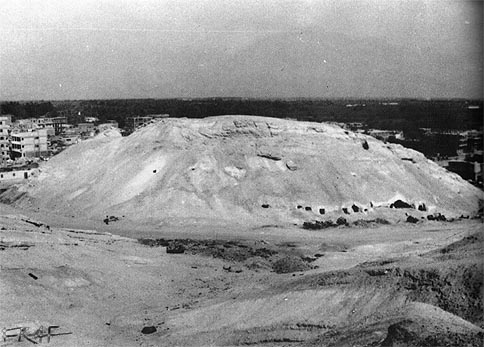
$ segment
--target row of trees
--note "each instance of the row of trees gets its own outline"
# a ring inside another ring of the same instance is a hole
[[[41,101],[39,102],[28,102],[24,103],[20,102],[5,102],[0,104],[0,114],[9,114],[14,115],[16,119],[33,118],[45,115],[53,116],[56,115],[56,110],[52,103],[48,102]]]
[[[172,117],[200,118],[210,116],[234,114],[242,114],[315,121],[358,122],[366,123],[370,128],[394,130],[402,130],[410,137],[417,132],[419,128],[428,128],[448,130],[480,129],[483,121],[482,101],[471,102],[481,108],[468,108],[469,103],[463,100],[399,100],[398,105],[383,105],[380,100],[320,100],[316,99],[274,100],[214,98],[189,100],[179,99],[144,99],[122,100],[97,100],[50,102],[46,101],[36,102],[5,102],[1,104],[1,114],[14,114],[17,119],[47,115],[56,115],[58,111],[67,116],[70,123],[82,122],[84,116],[94,116],[103,121],[114,119],[122,126],[128,116],[167,113]],[[345,107],[353,102],[360,105],[355,107]]]

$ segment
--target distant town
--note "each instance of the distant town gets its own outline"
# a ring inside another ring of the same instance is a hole
[[[360,123],[343,123],[339,125],[353,131],[370,135],[380,140],[387,142],[400,144],[408,148],[414,149],[423,153],[430,159],[448,170],[456,173],[473,184],[482,188],[483,184],[483,134],[482,130],[434,130],[430,128],[419,128],[421,136],[418,138],[405,138],[404,131],[394,130],[369,129],[366,124]],[[438,153],[438,148],[444,149]]]
[[[455,173],[482,189],[483,152],[482,101],[450,101],[388,100],[384,101],[316,100],[297,99],[293,100],[250,100],[235,98],[210,99],[170,100],[110,100],[42,102],[5,102],[1,104],[0,125],[0,181],[2,185],[16,183],[35,174],[40,161],[45,161],[69,147],[92,138],[109,129],[116,129],[125,137],[139,128],[168,117],[201,117],[228,114],[252,114],[319,122],[324,121],[333,122],[348,130],[369,135],[386,142],[396,143],[421,152],[428,158]]]
[[[84,122],[76,124],[69,124],[66,117],[47,117],[43,116],[16,120],[14,115],[0,115],[0,183],[12,183],[29,178],[40,161],[47,161],[51,157],[59,153],[68,147],[91,138],[108,129],[117,129],[123,134],[129,134],[137,129],[169,115],[164,114],[133,117],[129,117],[126,121],[125,129],[119,129],[118,122],[114,120],[100,123],[97,117],[85,117]]]

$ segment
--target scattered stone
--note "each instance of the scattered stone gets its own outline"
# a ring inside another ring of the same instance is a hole
[[[144,334],[151,334],[156,332],[157,330],[155,326],[145,326],[147,327],[142,327],[144,328],[140,331]]]
[[[347,220],[343,217],[339,217],[336,222],[337,225],[348,225]]]
[[[115,216],[106,216],[106,218],[102,221],[107,225],[109,225],[109,222],[115,222],[119,220],[119,218]]]
[[[418,208],[419,211],[427,211],[426,205],[423,203],[419,205]]]
[[[170,242],[166,248],[166,253],[173,254],[181,254],[185,252],[185,246],[179,242],[173,241],[171,242]]]
[[[419,219],[412,216],[408,216],[406,220],[406,222],[411,223],[416,223],[420,220]]]
[[[228,272],[235,273],[239,273],[243,272],[242,268],[239,266],[223,266],[223,269]]]
[[[413,207],[409,204],[401,200],[397,200],[389,206],[391,207],[390,208],[411,208]]]
[[[271,206],[268,204],[262,204],[261,207],[264,208],[268,208]]]
[[[256,154],[260,157],[261,157],[276,161],[280,161],[282,158],[281,156],[271,153],[260,153]]]
[[[286,162],[286,166],[290,171],[294,171],[298,169],[297,165],[293,162],[294,161],[289,160],[287,161]]]
[[[435,213],[432,215],[428,215],[427,218],[430,221],[447,221],[447,219],[444,214],[439,213]]]

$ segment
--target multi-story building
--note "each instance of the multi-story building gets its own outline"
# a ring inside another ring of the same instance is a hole
[[[149,123],[152,119],[152,117],[146,116],[137,116],[133,117],[128,117],[127,119],[126,126],[129,131],[133,131],[140,127],[141,127]]]
[[[0,115],[0,165],[9,159],[10,159],[10,143],[9,139],[11,128],[11,115]]]
[[[94,134],[95,128],[94,124],[92,123],[80,123],[77,125],[77,129],[80,134],[84,136],[88,135],[91,136]]]
[[[48,155],[47,134],[47,129],[36,129],[24,132],[18,132],[12,131],[10,138],[11,140],[11,154],[14,159],[23,158],[23,159],[39,157],[46,156]]]
[[[88,123],[94,123],[99,121],[99,118],[90,116],[86,116],[88,117],[84,117],[84,121]]]
[[[41,128],[52,127],[54,130],[55,135],[58,135],[62,133],[64,124],[67,124],[67,118],[65,117],[42,117],[37,119],[37,123]]]
[[[149,114],[151,115],[142,116],[128,117],[126,122],[126,126],[127,130],[131,132],[135,130],[148,124],[154,120],[157,120],[170,117],[169,116],[169,114]]]
[[[457,152],[460,155],[470,155],[476,153],[482,155],[483,145],[483,135],[482,131],[471,130],[460,134],[462,135],[459,140],[459,148]]]
[[[66,133],[60,136],[59,140],[61,144],[65,146],[69,146],[75,144],[79,142],[81,138],[81,135],[78,133],[73,133],[75,132],[71,133]]]
[[[50,136],[54,136],[55,134],[55,130],[52,123],[47,122],[46,124],[45,119],[41,118],[28,118],[26,119],[21,119],[16,121],[13,125],[14,128],[19,131],[26,131],[38,129],[46,129],[47,131],[47,135]]]

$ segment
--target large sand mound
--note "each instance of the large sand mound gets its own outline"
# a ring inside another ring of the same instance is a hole
[[[346,131],[335,125],[248,116],[221,116],[202,119],[166,119],[141,129],[127,137],[101,136],[74,146],[54,157],[42,166],[40,175],[18,190],[28,193],[16,202],[24,207],[32,206],[57,211],[64,214],[97,218],[113,215],[133,220],[158,223],[191,222],[236,222],[243,223],[292,222],[348,214],[362,218],[367,214],[377,214],[383,211],[397,212],[389,206],[399,199],[414,206],[413,214],[420,207],[426,213],[441,212],[451,216],[469,215],[477,211],[481,192],[456,175],[441,168],[417,152],[397,145],[387,144],[367,136]]]

